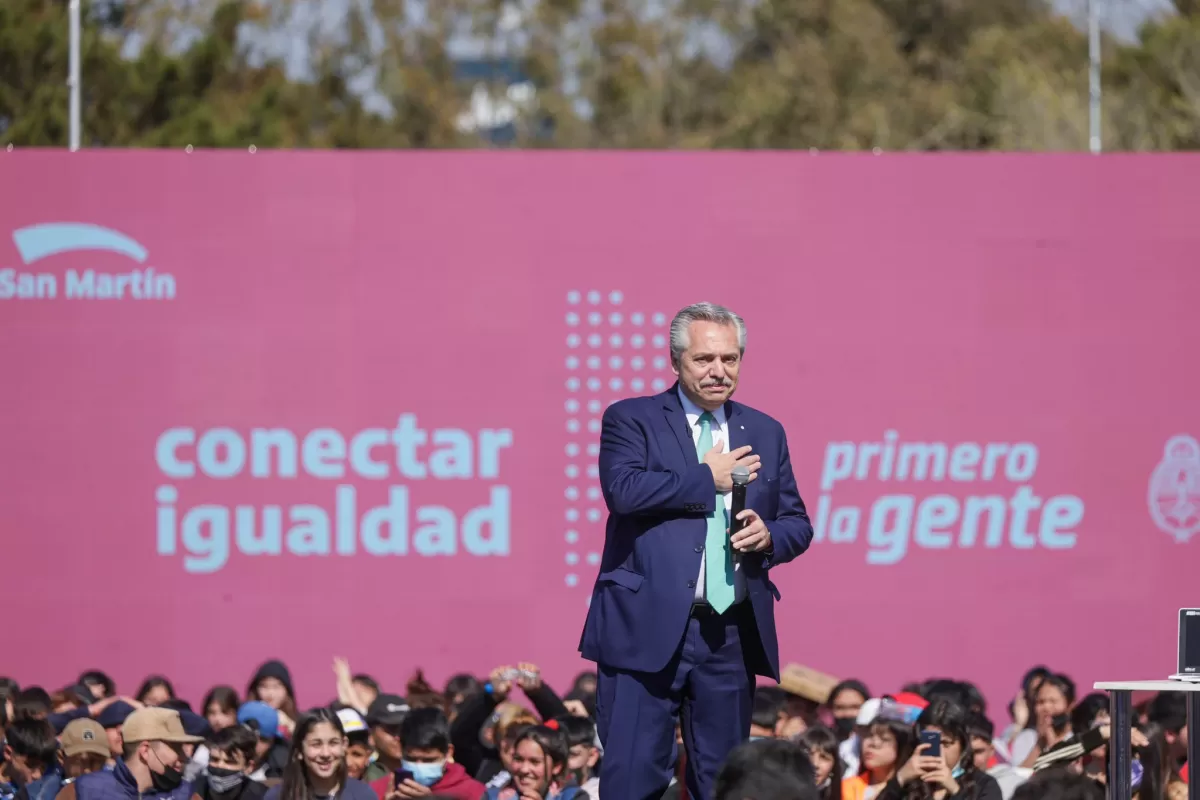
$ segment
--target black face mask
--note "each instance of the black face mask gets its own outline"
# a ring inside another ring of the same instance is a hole
[[[163,773],[151,772],[152,785],[156,792],[161,793],[169,793],[179,788],[183,781],[183,774],[182,770],[170,768],[165,768]]]
[[[839,738],[844,739],[848,737],[854,730],[856,726],[856,718],[852,717],[846,718],[834,718],[834,726]]]

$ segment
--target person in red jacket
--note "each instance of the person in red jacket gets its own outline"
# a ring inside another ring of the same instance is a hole
[[[402,754],[401,770],[372,782],[371,786],[380,800],[397,800],[435,795],[456,800],[479,800],[485,793],[484,785],[470,777],[462,766],[453,762],[453,748],[450,742],[450,724],[444,712],[437,708],[417,708],[409,712],[400,726],[400,742]]]

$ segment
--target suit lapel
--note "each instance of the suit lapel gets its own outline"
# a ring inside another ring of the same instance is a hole
[[[724,405],[729,437],[729,448],[731,452],[740,447],[748,445],[754,446],[753,431],[746,428],[747,415],[743,413],[740,405],[731,400]],[[747,488],[747,505],[751,504],[751,498],[757,493],[759,480],[753,480]],[[751,453],[757,453],[756,447]]]
[[[667,425],[680,447],[686,463],[693,464],[697,462],[696,448],[692,438],[686,415],[678,396],[678,383],[662,394],[663,404],[663,409]]]
[[[724,408],[729,436],[729,446],[730,452],[749,443],[749,431],[744,429],[745,419],[738,404],[731,400],[726,402]]]

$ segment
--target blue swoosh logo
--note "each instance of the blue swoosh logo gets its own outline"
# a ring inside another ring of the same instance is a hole
[[[25,264],[29,264],[53,255],[76,251],[101,250],[122,254],[140,263],[147,259],[147,251],[140,243],[117,231],[97,225],[81,223],[48,223],[19,229],[13,232],[13,240]]]

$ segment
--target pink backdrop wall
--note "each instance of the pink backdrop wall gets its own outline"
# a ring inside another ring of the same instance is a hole
[[[509,661],[534,660],[560,685],[585,666],[575,650],[603,537],[604,509],[591,468],[602,406],[670,382],[663,338],[670,314],[699,298],[726,302],[749,320],[749,345],[739,397],[785,423],[802,492],[819,529],[807,555],[779,571],[782,658],[866,681],[879,693],[931,674],[975,678],[1001,712],[1022,670],[1042,661],[1080,681],[1161,677],[1173,670],[1174,610],[1198,603],[1200,474],[1197,348],[1200,339],[1196,157],[729,154],[450,154],[19,152],[0,155],[0,369],[6,390],[0,424],[0,501],[7,642],[0,672],[56,689],[87,667],[109,669],[127,693],[149,672],[167,673],[193,701],[213,682],[244,683],[260,660],[283,657],[295,673],[302,706],[332,697],[334,655],[396,687],[420,664],[436,679]],[[101,277],[153,268],[155,279]]]

